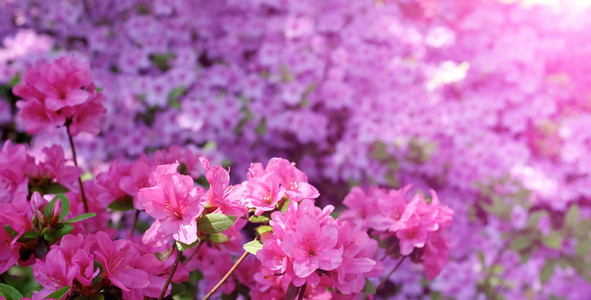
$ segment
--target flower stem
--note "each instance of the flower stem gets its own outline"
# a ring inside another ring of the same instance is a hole
[[[76,167],[78,167],[77,158],[74,144],[72,136],[70,132],[70,125],[66,123],[66,128],[73,157],[73,160]],[[81,194],[84,206],[85,213],[89,212],[86,195],[85,194],[83,185],[81,177],[78,177],[78,180],[80,187]]]
[[[158,299],[158,300],[162,300],[163,299],[170,284],[173,276],[176,271],[177,268],[181,257],[183,252],[182,251],[177,249],[178,253],[177,252],[177,256],[173,265],[170,273],[169,276],[166,281],[163,289]]]
[[[226,274],[216,285],[202,300],[206,300],[210,298],[225,282],[232,274],[248,255],[250,253],[246,250],[243,254],[232,267]]]
[[[202,239],[195,248],[195,249],[191,255],[187,258],[186,258],[182,264],[185,266],[196,254],[204,243]]]
[[[401,258],[396,265],[379,283],[376,287],[376,291],[378,291],[381,287],[389,278],[400,266],[402,263],[406,258],[406,256],[405,256]]]
[[[134,217],[134,218],[131,230],[130,236],[133,236],[133,234],[136,228],[136,224],[137,224],[140,212],[139,210],[136,210]]]

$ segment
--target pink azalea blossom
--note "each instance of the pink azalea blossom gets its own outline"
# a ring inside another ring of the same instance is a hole
[[[206,193],[202,188],[195,187],[193,180],[190,176],[182,175],[176,173],[159,176],[154,180],[158,184],[152,187],[140,189],[138,196],[139,202],[148,214],[157,219],[144,236],[144,241],[154,240],[154,236],[171,237],[186,244],[191,244],[197,240],[197,228],[196,219],[203,211],[205,204],[201,197]],[[166,166],[161,166],[160,170],[165,169],[171,170],[172,169],[176,170],[178,163]]]

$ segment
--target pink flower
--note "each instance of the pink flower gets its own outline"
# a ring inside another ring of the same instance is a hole
[[[280,179],[281,184],[286,190],[287,196],[293,201],[300,201],[303,199],[315,199],[320,195],[318,191],[315,187],[308,183],[308,178],[303,172],[295,167],[295,163],[291,163],[287,160],[282,158],[272,158],[268,163],[265,170],[267,172],[275,171]]]
[[[71,286],[74,278],[78,270],[74,266],[68,265],[66,260],[62,251],[58,249],[53,249],[47,253],[44,260],[38,259],[33,267],[33,274],[35,278],[44,288],[44,290],[40,292],[44,297],[55,291],[66,286]]]
[[[200,157],[200,160],[206,172],[206,178],[210,185],[210,187],[205,196],[206,204],[219,209],[221,213],[230,215],[239,216],[247,215],[248,211],[241,201],[242,197],[242,186],[229,186],[229,172],[220,165],[212,167],[211,168],[208,159],[204,157]]]
[[[133,260],[139,257],[139,252],[130,241],[124,240],[113,241],[105,232],[99,232],[95,235],[90,237],[90,242],[87,238],[87,243],[96,243],[95,248],[93,252],[97,259],[104,266],[104,277],[109,279],[112,284],[120,288],[124,291],[128,291],[133,288],[144,288],[149,285],[149,281],[147,272],[133,266]]]
[[[92,286],[92,282],[95,277],[99,274],[100,270],[94,267],[94,255],[93,255],[82,249],[77,249],[76,254],[72,257],[71,262],[77,269],[78,271],[75,276],[76,280],[84,286]]]
[[[342,248],[337,248],[338,234],[338,228],[333,225],[328,225],[321,226],[317,219],[308,215],[303,215],[298,221],[294,234],[287,235],[281,244],[281,248],[287,256],[291,258],[293,262],[293,270],[295,275],[301,278],[305,278],[313,273],[318,269],[329,271],[338,267],[342,261]]]
[[[25,72],[22,83],[14,87],[13,91],[15,95],[22,97],[24,100],[17,102],[17,106],[20,110],[18,117],[25,125],[27,132],[34,134],[46,129],[51,130],[68,122],[72,125],[71,130],[72,136],[82,132],[98,133],[99,129],[98,118],[106,111],[103,106],[103,97],[97,92],[95,87],[92,83],[92,77],[89,64],[80,62],[72,57],[61,57],[51,64],[40,62]]]
[[[378,246],[376,241],[369,238],[366,232],[362,231],[354,231],[351,227],[349,223],[345,221],[341,225],[339,229],[339,238],[338,243],[343,249],[343,260],[341,265],[330,273],[333,278],[333,282],[335,286],[341,293],[346,294],[359,293],[364,287],[366,277],[374,277],[369,275],[379,276],[379,274],[368,274],[375,269],[379,271],[384,267],[373,259]]]
[[[158,185],[148,188],[142,188],[138,193],[138,198],[140,203],[147,213],[156,219],[150,228],[143,237],[144,241],[154,241],[154,237],[159,236],[162,238],[172,236],[175,240],[187,244],[191,244],[198,240],[196,219],[202,212],[205,206],[205,202],[201,200],[205,192],[202,188],[198,188],[194,186],[193,179],[189,176],[174,173],[158,176],[155,180]],[[159,166],[160,170],[168,168],[176,170],[177,164]]]
[[[285,193],[285,189],[279,185],[279,179],[275,172],[270,172],[260,177],[255,177],[248,180],[245,195],[246,205],[250,208],[255,208],[255,215],[260,215],[265,211],[273,211],[278,201],[282,199]]]

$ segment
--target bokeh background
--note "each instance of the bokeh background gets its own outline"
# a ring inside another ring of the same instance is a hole
[[[17,99],[10,91],[26,68],[41,60],[49,61],[69,54],[91,63],[95,81],[106,97],[108,111],[99,136],[77,136],[78,155],[84,168],[93,174],[106,170],[108,160],[129,160],[174,145],[206,153],[233,167],[231,174],[239,179],[252,161],[266,162],[270,157],[281,156],[296,162],[320,191],[322,203],[339,205],[352,186],[374,184],[395,189],[410,184],[419,190],[436,189],[442,202],[455,209],[454,223],[450,230],[451,258],[439,278],[427,283],[418,267],[409,264],[398,272],[386,298],[415,299],[589,299],[591,292],[591,176],[591,1],[570,0],[523,1],[473,0],[242,0],[208,1],[186,0],[102,0],[70,1],[0,0],[0,125],[3,140],[30,143],[32,152],[58,142],[68,149],[66,131],[32,137],[24,132],[22,122],[15,120]]]

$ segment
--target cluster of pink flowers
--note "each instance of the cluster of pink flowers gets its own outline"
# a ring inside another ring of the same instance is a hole
[[[431,196],[429,200],[419,193],[415,194],[409,203],[406,195],[411,186],[396,190],[390,190],[374,187],[367,191],[355,186],[345,198],[343,202],[347,209],[338,218],[349,221],[357,228],[364,230],[371,230],[372,234],[378,236],[389,244],[388,253],[396,256],[410,256],[413,261],[422,262],[425,269],[426,277],[430,280],[436,277],[441,271],[449,256],[449,247],[441,232],[451,226],[453,211],[447,206],[440,203],[436,193],[431,190]]]
[[[330,287],[344,294],[360,293],[364,286],[366,277],[378,277],[383,270],[382,265],[374,259],[377,248],[377,241],[370,239],[366,232],[353,230],[348,222],[337,221],[329,215],[335,208],[327,205],[323,210],[315,206],[312,200],[304,200],[299,203],[292,201],[285,212],[278,211],[273,213],[271,222],[272,232],[262,234],[263,248],[257,253],[257,257],[261,262],[260,273],[274,275],[265,277],[265,281],[259,284],[269,286],[272,282],[277,281],[274,276],[285,277],[289,278],[295,287],[300,287],[306,284],[311,287],[321,286]]]
[[[61,57],[51,64],[40,62],[24,73],[22,83],[14,87],[14,94],[24,99],[16,104],[19,109],[19,117],[25,125],[25,129],[30,133],[37,133],[44,130],[52,130],[63,125],[70,126],[71,135],[78,135],[81,131],[96,134],[100,131],[100,116],[107,111],[103,106],[104,100],[102,94],[98,92],[96,87],[92,82],[92,77],[89,64],[80,62],[72,57]]]
[[[38,293],[34,294],[34,299],[41,299],[58,290],[65,287],[71,287],[65,295],[79,295],[89,297],[96,295],[100,290],[115,287],[119,288],[124,299],[144,299],[144,297],[157,298],[163,287],[174,260],[174,256],[165,261],[160,261],[144,245],[127,240],[112,240],[108,234],[102,231],[94,234],[82,235],[83,234],[65,236],[58,245],[53,245],[44,259],[38,259],[33,268],[33,273],[35,277],[44,288]],[[174,275],[173,281],[180,282],[188,279],[188,272],[181,267]],[[169,288],[167,294],[171,293]]]

